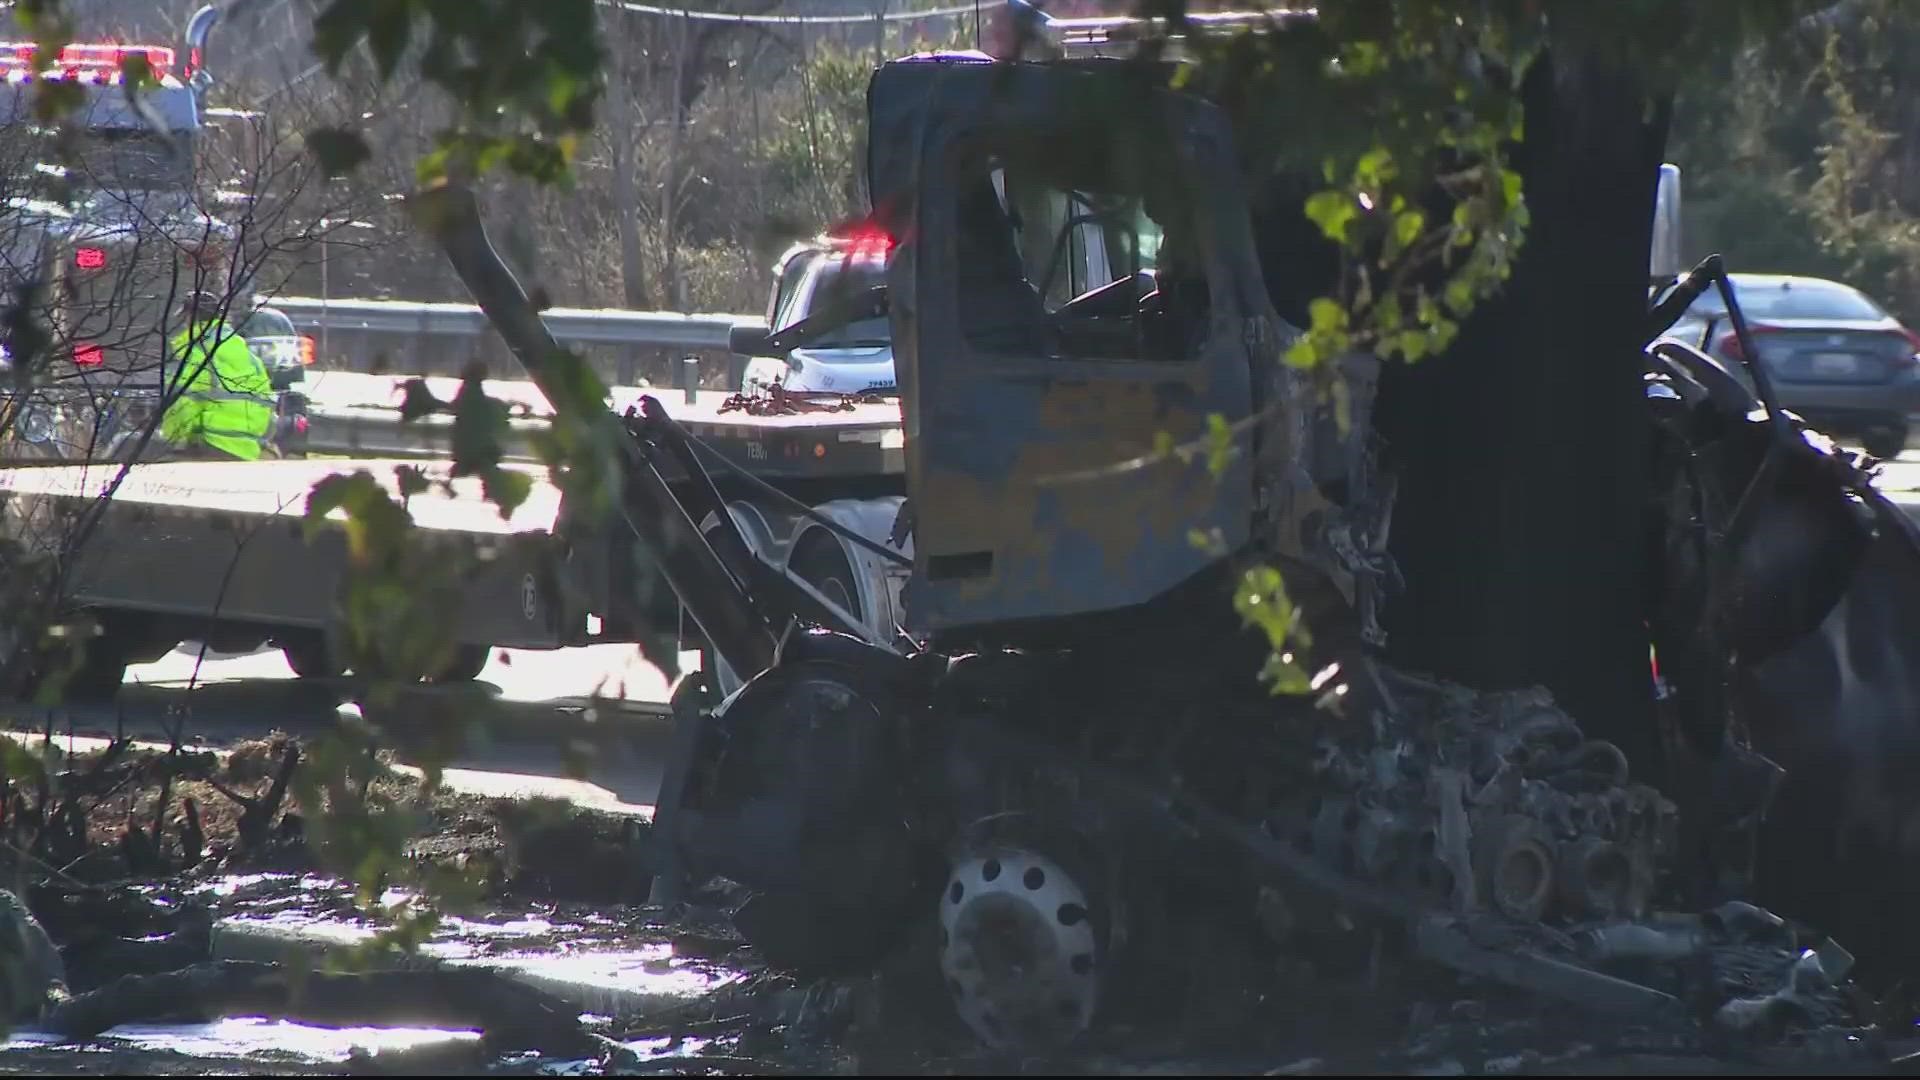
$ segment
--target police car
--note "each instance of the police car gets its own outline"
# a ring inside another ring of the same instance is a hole
[[[741,388],[749,394],[766,392],[776,384],[790,391],[816,391],[848,394],[891,393],[895,388],[894,360],[888,318],[883,314],[844,323],[812,337],[782,356],[750,355],[741,378]],[[776,334],[831,306],[844,303],[885,284],[886,259],[891,249],[890,240],[877,232],[857,230],[846,234],[825,237],[791,248],[778,263],[767,315],[768,329]]]

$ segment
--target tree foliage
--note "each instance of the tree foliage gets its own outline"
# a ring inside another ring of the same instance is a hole
[[[1920,57],[1920,11],[1894,0],[1849,0],[1789,24],[1766,40],[1710,57],[1710,66],[1681,89],[1676,114],[1673,157],[1689,175],[1684,227],[1689,251],[1722,251],[1736,269],[1833,277],[1857,286],[1908,319],[1920,318],[1920,111],[1914,64]]]

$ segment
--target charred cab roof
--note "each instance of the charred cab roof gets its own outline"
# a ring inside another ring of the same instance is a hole
[[[890,232],[899,235],[896,215],[907,212],[919,184],[922,148],[970,132],[993,132],[1053,150],[1064,159],[1086,150],[1100,157],[1130,137],[1164,142],[1164,130],[1149,119],[1180,102],[1189,122],[1208,123],[1200,117],[1214,110],[1197,97],[1167,88],[1166,67],[1125,58],[1085,57],[1032,62],[1000,60],[972,51],[919,54],[882,64],[870,78],[867,101],[869,124],[868,164],[869,188],[876,218]],[[1089,159],[1084,167],[1097,171],[1106,163]],[[1075,168],[1071,160],[1061,162],[1063,172]]]

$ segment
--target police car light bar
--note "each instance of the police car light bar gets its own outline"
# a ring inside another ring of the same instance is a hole
[[[33,43],[0,42],[0,73],[10,82],[25,82],[37,76],[78,81],[119,83],[124,62],[136,56],[144,56],[155,78],[163,81],[171,76],[176,57],[175,50],[164,46],[87,43],[69,44],[62,49],[57,59],[50,63],[35,58],[39,47]]]
[[[1007,0],[1009,10],[1015,19],[1025,23],[1056,49],[1068,54],[1098,54],[1103,47],[1135,42],[1155,29],[1164,29],[1166,19],[1126,16],[1108,16],[1065,18],[1053,18],[1030,0]],[[1189,13],[1185,20],[1189,31],[1224,32],[1244,29],[1256,31],[1293,21],[1314,19],[1318,13],[1314,8],[1277,7],[1267,11],[1240,11]]]

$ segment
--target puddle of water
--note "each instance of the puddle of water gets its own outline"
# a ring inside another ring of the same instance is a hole
[[[707,959],[678,956],[661,933],[630,929],[617,910],[560,914],[537,908],[519,908],[487,918],[448,915],[420,951],[444,963],[491,968],[576,1003],[585,1014],[632,1015],[701,996],[742,976]],[[145,1052],[168,1052],[271,1069],[272,1061],[327,1064],[347,1061],[355,1047],[373,1053],[402,1051],[449,1040],[478,1038],[478,1033],[414,1028],[326,1028],[259,1018],[233,1018],[209,1024],[140,1025],[117,1028],[91,1044],[63,1045],[51,1037],[23,1034],[0,1049],[37,1047],[62,1054],[95,1052],[108,1046]],[[320,954],[362,943],[375,933],[373,924],[350,916],[343,907],[351,891],[337,880],[317,876],[266,873],[230,876],[201,883],[191,891],[214,909],[216,957],[243,959],[284,959],[289,948]],[[634,1052],[648,1058],[697,1053],[711,1041],[650,1039],[628,1044]],[[592,1062],[538,1062],[537,1071],[553,1075],[578,1074]]]
[[[205,1024],[127,1025],[111,1029],[104,1037],[129,1048],[210,1058],[294,1059],[314,1063],[346,1062],[356,1048],[371,1053],[405,1050],[443,1042],[478,1041],[480,1032],[423,1028],[380,1028],[372,1027],[326,1028],[256,1017],[229,1018]],[[54,1035],[20,1033],[0,1047],[0,1051],[56,1046],[62,1041]]]
[[[676,1041],[668,1037],[656,1037],[625,1042],[623,1046],[644,1058],[648,1058],[702,1054],[716,1041],[709,1038],[686,1037]]]
[[[554,923],[543,917],[533,916],[492,923],[466,919],[455,916],[444,917],[442,923],[450,932],[484,938],[546,935],[555,933],[559,930]],[[609,919],[595,925],[610,925]],[[584,923],[593,923],[593,920],[578,920]]]
[[[637,940],[630,934],[610,934],[606,926],[590,926],[529,915],[493,923],[450,917],[420,949],[423,954],[452,964],[471,964],[524,975],[543,985],[562,984],[618,993],[621,997],[686,998],[702,995],[734,977],[735,973],[708,961],[676,956],[669,942]],[[222,918],[220,932],[319,950],[350,947],[370,939],[375,933],[373,926],[291,910]]]

